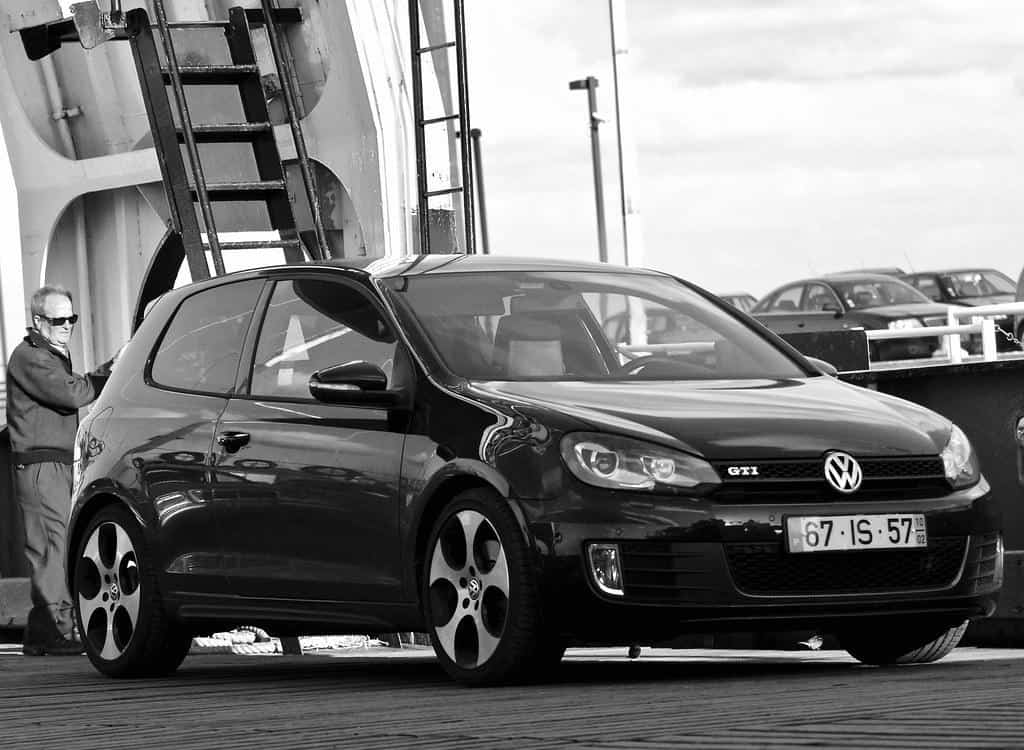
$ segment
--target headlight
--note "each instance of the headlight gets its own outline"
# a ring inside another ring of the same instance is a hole
[[[591,485],[613,489],[679,491],[701,492],[722,482],[711,465],[700,458],[642,441],[597,433],[571,433],[562,438],[561,445],[562,457],[570,470],[579,480]]]
[[[978,460],[968,439],[961,429],[954,424],[951,428],[950,434],[947,444],[941,453],[946,477],[954,489],[969,487],[977,483],[980,478],[980,470]]]
[[[893,330],[900,330],[923,327],[923,323],[918,319],[912,318],[893,320],[888,322],[888,329]]]

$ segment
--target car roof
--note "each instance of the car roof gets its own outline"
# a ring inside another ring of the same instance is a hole
[[[484,272],[525,271],[543,271],[619,273],[635,273],[663,277],[667,274],[649,269],[629,267],[597,262],[579,261],[535,257],[450,254],[429,254],[396,258],[350,258],[292,264],[268,266],[238,271],[191,284],[189,289],[223,282],[273,276],[298,269],[341,269],[366,278],[386,278],[415,275]]]
[[[937,275],[956,273],[974,272],[983,271],[993,271],[1005,275],[1009,278],[1011,277],[995,268],[978,266],[976,267],[960,267],[920,271],[915,271],[905,274],[911,276],[928,275],[932,274]]]
[[[868,281],[888,282],[895,281],[902,281],[898,278],[887,274],[851,271],[828,274],[824,275],[818,278],[827,281],[847,281],[857,279]]]
[[[827,274],[795,280],[782,284],[775,288],[770,294],[781,289],[802,284],[817,283],[828,283],[838,281],[842,281],[861,280],[866,281],[889,282],[895,281],[907,284],[900,279],[886,274],[868,273],[850,271],[852,272],[842,272]]]

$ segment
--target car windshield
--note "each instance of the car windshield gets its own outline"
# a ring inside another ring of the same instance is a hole
[[[810,373],[761,333],[695,291],[670,277],[629,273],[581,272],[476,272],[405,277],[387,282],[399,311],[412,316],[447,369],[460,377],[491,380],[606,380],[777,379],[805,377]]]
[[[989,296],[999,294],[1015,294],[1016,286],[1009,278],[999,272],[986,270],[976,271],[962,271],[943,275],[942,280],[950,296],[954,298],[965,298]]]
[[[850,309],[861,309],[891,305],[923,303],[932,303],[932,300],[908,284],[897,280],[852,279],[832,281],[832,285],[843,298]]]

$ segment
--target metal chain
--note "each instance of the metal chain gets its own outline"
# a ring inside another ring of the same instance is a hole
[[[995,328],[996,332],[1001,333],[1007,340],[1015,345],[1019,349],[1024,350],[1024,343],[1011,332],[1004,330],[996,323]]]

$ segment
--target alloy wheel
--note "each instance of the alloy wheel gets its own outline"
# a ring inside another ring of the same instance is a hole
[[[105,522],[95,528],[84,547],[75,569],[77,601],[83,637],[101,660],[112,661],[122,656],[127,648],[138,626],[141,594],[141,580],[136,550],[126,530],[115,522]]]
[[[430,562],[428,584],[433,636],[448,657],[462,669],[474,669],[486,663],[500,644],[509,616],[510,589],[508,563],[504,545],[494,525],[479,511],[464,508],[450,516],[437,536]]]

